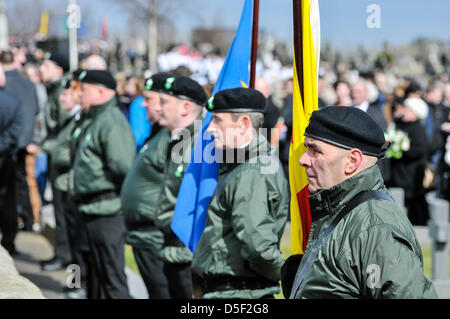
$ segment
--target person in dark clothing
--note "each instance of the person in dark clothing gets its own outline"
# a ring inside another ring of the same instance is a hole
[[[70,113],[62,108],[60,102],[59,98],[63,89],[62,83],[66,78],[65,73],[69,72],[69,64],[66,56],[54,53],[49,53],[44,61],[40,66],[40,71],[43,83],[46,85],[48,99],[45,108],[45,119],[47,134],[46,143],[56,141],[58,135],[70,118]],[[48,158],[48,176],[51,183],[53,196],[52,202],[54,209],[55,220],[56,224],[55,231],[54,257],[49,260],[41,261],[41,267],[43,271],[54,271],[61,270],[72,262],[73,258],[70,248],[65,216],[64,215],[64,199],[62,193],[55,185],[56,180],[58,173],[53,165],[51,155]]]
[[[15,204],[15,185],[14,170],[17,148],[19,141],[20,134],[24,129],[24,115],[23,106],[18,97],[4,89],[5,82],[5,78],[2,67],[0,65],[0,177],[0,230],[2,234],[2,239],[1,244],[13,257],[16,253],[14,242],[17,231],[17,212]]]
[[[262,135],[270,142],[271,142],[272,133],[272,129],[276,126],[280,116],[280,112],[277,106],[275,105],[271,96],[271,90],[269,85],[267,81],[261,77],[256,80],[255,88],[262,93],[265,97],[267,101],[265,112],[264,121],[261,127],[262,131]]]
[[[443,141],[440,132],[440,127],[441,118],[443,118],[443,112],[444,108],[441,103],[443,98],[443,89],[440,83],[433,83],[428,86],[425,94],[424,99],[428,105],[429,112],[427,117],[425,121],[426,125],[426,133],[427,135],[429,148],[428,161],[437,167],[441,154],[441,147],[445,141]]]
[[[159,191],[159,185],[163,182],[167,151],[170,140],[169,130],[160,126],[158,122],[161,114],[160,97],[160,92],[164,91],[165,81],[173,75],[162,73],[154,75],[146,81],[144,106],[147,110],[147,119],[152,123],[152,131],[150,136],[135,159],[133,164],[126,177],[121,190],[122,207],[127,228],[126,243],[132,246],[135,259],[148,293],[150,299],[170,299],[169,282],[164,267],[164,261],[160,255],[164,239],[164,233],[155,227],[156,218],[155,213],[160,196]]]
[[[423,182],[427,158],[427,138],[426,138],[424,121],[428,114],[428,109],[427,105],[423,100],[416,98],[410,98],[405,100],[403,104],[396,105],[394,114],[396,129],[403,131],[408,135],[410,142],[410,147],[405,151],[400,159],[392,159],[392,178],[389,186],[403,188],[405,192],[405,205],[407,209],[409,218],[412,224],[426,226],[429,217],[428,208],[425,198],[425,190],[423,186]]]
[[[18,144],[17,159],[14,172],[16,183],[16,204],[19,216],[23,221],[22,227],[26,230],[31,230],[34,220],[30,199],[27,181],[26,163],[27,157],[32,156],[27,152],[27,147],[33,143],[33,137],[36,118],[39,112],[39,105],[35,86],[25,77],[21,74],[14,64],[14,56],[12,52],[8,51],[3,51],[0,55],[0,62],[5,70],[6,82],[5,89],[16,94],[20,100],[24,108],[24,127],[20,134]]]
[[[387,122],[382,110],[377,103],[369,103],[369,91],[367,81],[363,79],[361,79],[353,85],[352,90],[353,107],[355,107],[365,112],[370,115],[381,128],[385,133],[387,129]],[[391,179],[391,170],[390,159],[385,158],[378,161],[378,165],[382,174],[384,181],[387,182]]]
[[[450,84],[446,84],[445,95],[443,105],[442,114],[439,125],[440,133],[442,142],[441,147],[441,152],[442,156],[440,158],[437,170],[438,182],[437,181],[438,192],[439,196],[444,199],[450,200],[450,137],[449,139],[450,133]]]
[[[282,112],[282,116],[284,123],[284,130],[281,134],[280,141],[280,152],[279,156],[282,163],[285,175],[289,180],[289,158],[291,142],[292,137],[293,121],[293,80],[292,78],[286,81],[284,90],[285,90],[286,97],[284,98],[284,102]]]

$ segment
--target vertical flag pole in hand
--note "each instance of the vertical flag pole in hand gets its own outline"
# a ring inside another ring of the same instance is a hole
[[[253,16],[252,39],[251,55],[250,80],[250,85],[249,87],[254,89],[255,88],[256,76],[256,67],[257,59],[258,45],[259,23],[259,12],[260,0],[254,0]]]
[[[293,0],[294,22],[294,80],[293,103],[293,129],[290,152],[289,165],[289,172],[291,191],[291,254],[304,254],[311,226],[311,217],[308,199],[309,195],[308,188],[308,182],[305,168],[300,166],[299,161],[306,149],[304,145],[304,133],[309,121],[312,112],[318,109],[317,79],[320,54],[320,21],[318,0]]]
[[[206,214],[217,183],[219,165],[211,152],[210,144],[214,142],[213,137],[206,131],[212,119],[212,114],[208,112],[203,122],[201,130],[194,145],[193,152],[179,191],[171,226],[172,230],[189,249],[194,252],[206,224]],[[253,16],[253,10],[259,9],[259,0],[245,0],[240,22],[233,42],[226,57],[223,67],[214,89],[213,95],[220,91],[240,87],[248,87],[250,78],[249,71],[249,62],[253,73],[256,73],[257,42],[251,50],[252,38],[252,27],[254,21]],[[250,64],[251,52],[254,52],[254,65]],[[257,39],[257,33],[258,27],[256,26],[253,33],[253,37]]]

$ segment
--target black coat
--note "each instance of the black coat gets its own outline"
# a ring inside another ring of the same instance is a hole
[[[402,187],[405,191],[405,199],[407,200],[424,193],[423,181],[428,152],[427,151],[427,141],[424,124],[419,120],[412,122],[404,122],[400,121],[396,123],[397,129],[407,133],[410,139],[411,145],[409,150],[403,153],[402,159],[392,159],[391,163],[392,167],[392,174],[390,186],[395,187]]]
[[[14,93],[15,93],[23,105],[24,113],[24,125],[19,138],[19,149],[22,149],[32,143],[35,125],[36,117],[39,112],[39,105],[35,85],[25,77],[17,70],[13,70],[5,72],[6,78],[6,82],[5,89]]]
[[[0,161],[6,157],[14,157],[19,139],[19,137],[24,128],[24,113],[22,105],[17,96],[12,93],[0,88]]]

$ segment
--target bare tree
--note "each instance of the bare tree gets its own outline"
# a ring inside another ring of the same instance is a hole
[[[123,7],[128,10],[129,14],[135,19],[148,24],[148,53],[149,67],[152,72],[157,72],[158,39],[158,28],[161,21],[168,22],[181,7],[189,12],[188,5],[188,1],[178,0],[165,1],[159,0],[130,0],[126,1],[120,0],[109,0]]]

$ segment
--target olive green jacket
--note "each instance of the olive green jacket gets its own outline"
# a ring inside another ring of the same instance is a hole
[[[66,122],[70,117],[69,112],[61,108],[59,98],[63,90],[62,83],[64,79],[64,75],[62,78],[55,82],[51,83],[46,86],[47,92],[47,101],[45,107],[45,120],[47,132],[47,139],[54,139],[62,128]]]
[[[74,128],[81,117],[80,110],[67,120],[55,139],[46,140],[42,146],[42,150],[48,154],[52,158],[51,163],[55,173],[55,187],[62,191],[68,192],[69,188],[69,171],[71,167],[71,154],[70,145]]]
[[[205,229],[195,251],[192,266],[193,272],[203,278],[225,275],[237,277],[263,277],[274,282],[274,286],[265,289],[216,292],[205,294],[203,298],[260,298],[267,295],[278,293],[281,268],[284,262],[279,246],[286,222],[289,210],[289,193],[288,184],[278,159],[267,154],[269,147],[268,142],[262,135],[253,140],[245,150],[246,154],[256,154],[255,150],[259,148],[260,152],[256,157],[252,155],[246,155],[247,162],[240,164],[222,164],[219,173],[218,185],[209,207]]]
[[[72,194],[79,205],[79,210],[86,214],[105,215],[115,215],[121,213],[120,190],[125,177],[132,165],[136,150],[133,134],[127,120],[117,106],[115,97],[103,105],[92,106],[83,121],[85,125],[81,127],[77,141],[78,145],[73,166],[73,189]],[[110,192],[117,192],[117,198],[101,200],[91,203],[83,204],[85,198]]]
[[[170,140],[170,133],[166,128],[162,128],[159,132],[147,142],[142,147],[124,181],[121,192],[122,207],[127,228],[126,242],[134,247],[143,248],[149,247],[158,249],[162,247],[164,240],[164,236],[161,230],[156,227],[156,218],[157,208],[164,171],[166,164],[167,151]]]
[[[372,199],[360,204],[352,210],[339,222],[334,230],[324,241],[319,249],[317,258],[315,259],[295,295],[296,298],[357,298],[374,299],[397,298],[437,298],[436,292],[430,280],[424,276],[422,252],[414,230],[406,215],[395,203],[380,199]],[[304,256],[296,274],[297,278],[316,242],[333,220],[350,200],[361,191],[376,190],[388,193],[377,164],[332,188],[318,192],[309,198],[312,220],[311,230]]]
[[[158,205],[157,220],[156,219],[157,227],[165,234],[165,242],[163,250],[161,252],[161,256],[167,263],[178,263],[182,264],[191,262],[192,258],[192,252],[186,247],[183,244],[173,232],[171,228],[171,224],[179,190],[188,164],[191,158],[191,151],[198,133],[196,129],[195,120],[191,125],[175,136],[172,136],[168,146],[166,157],[166,165],[164,171],[163,183],[161,185]],[[199,116],[196,121],[201,121],[203,117]],[[200,130],[201,125],[197,125]]]

